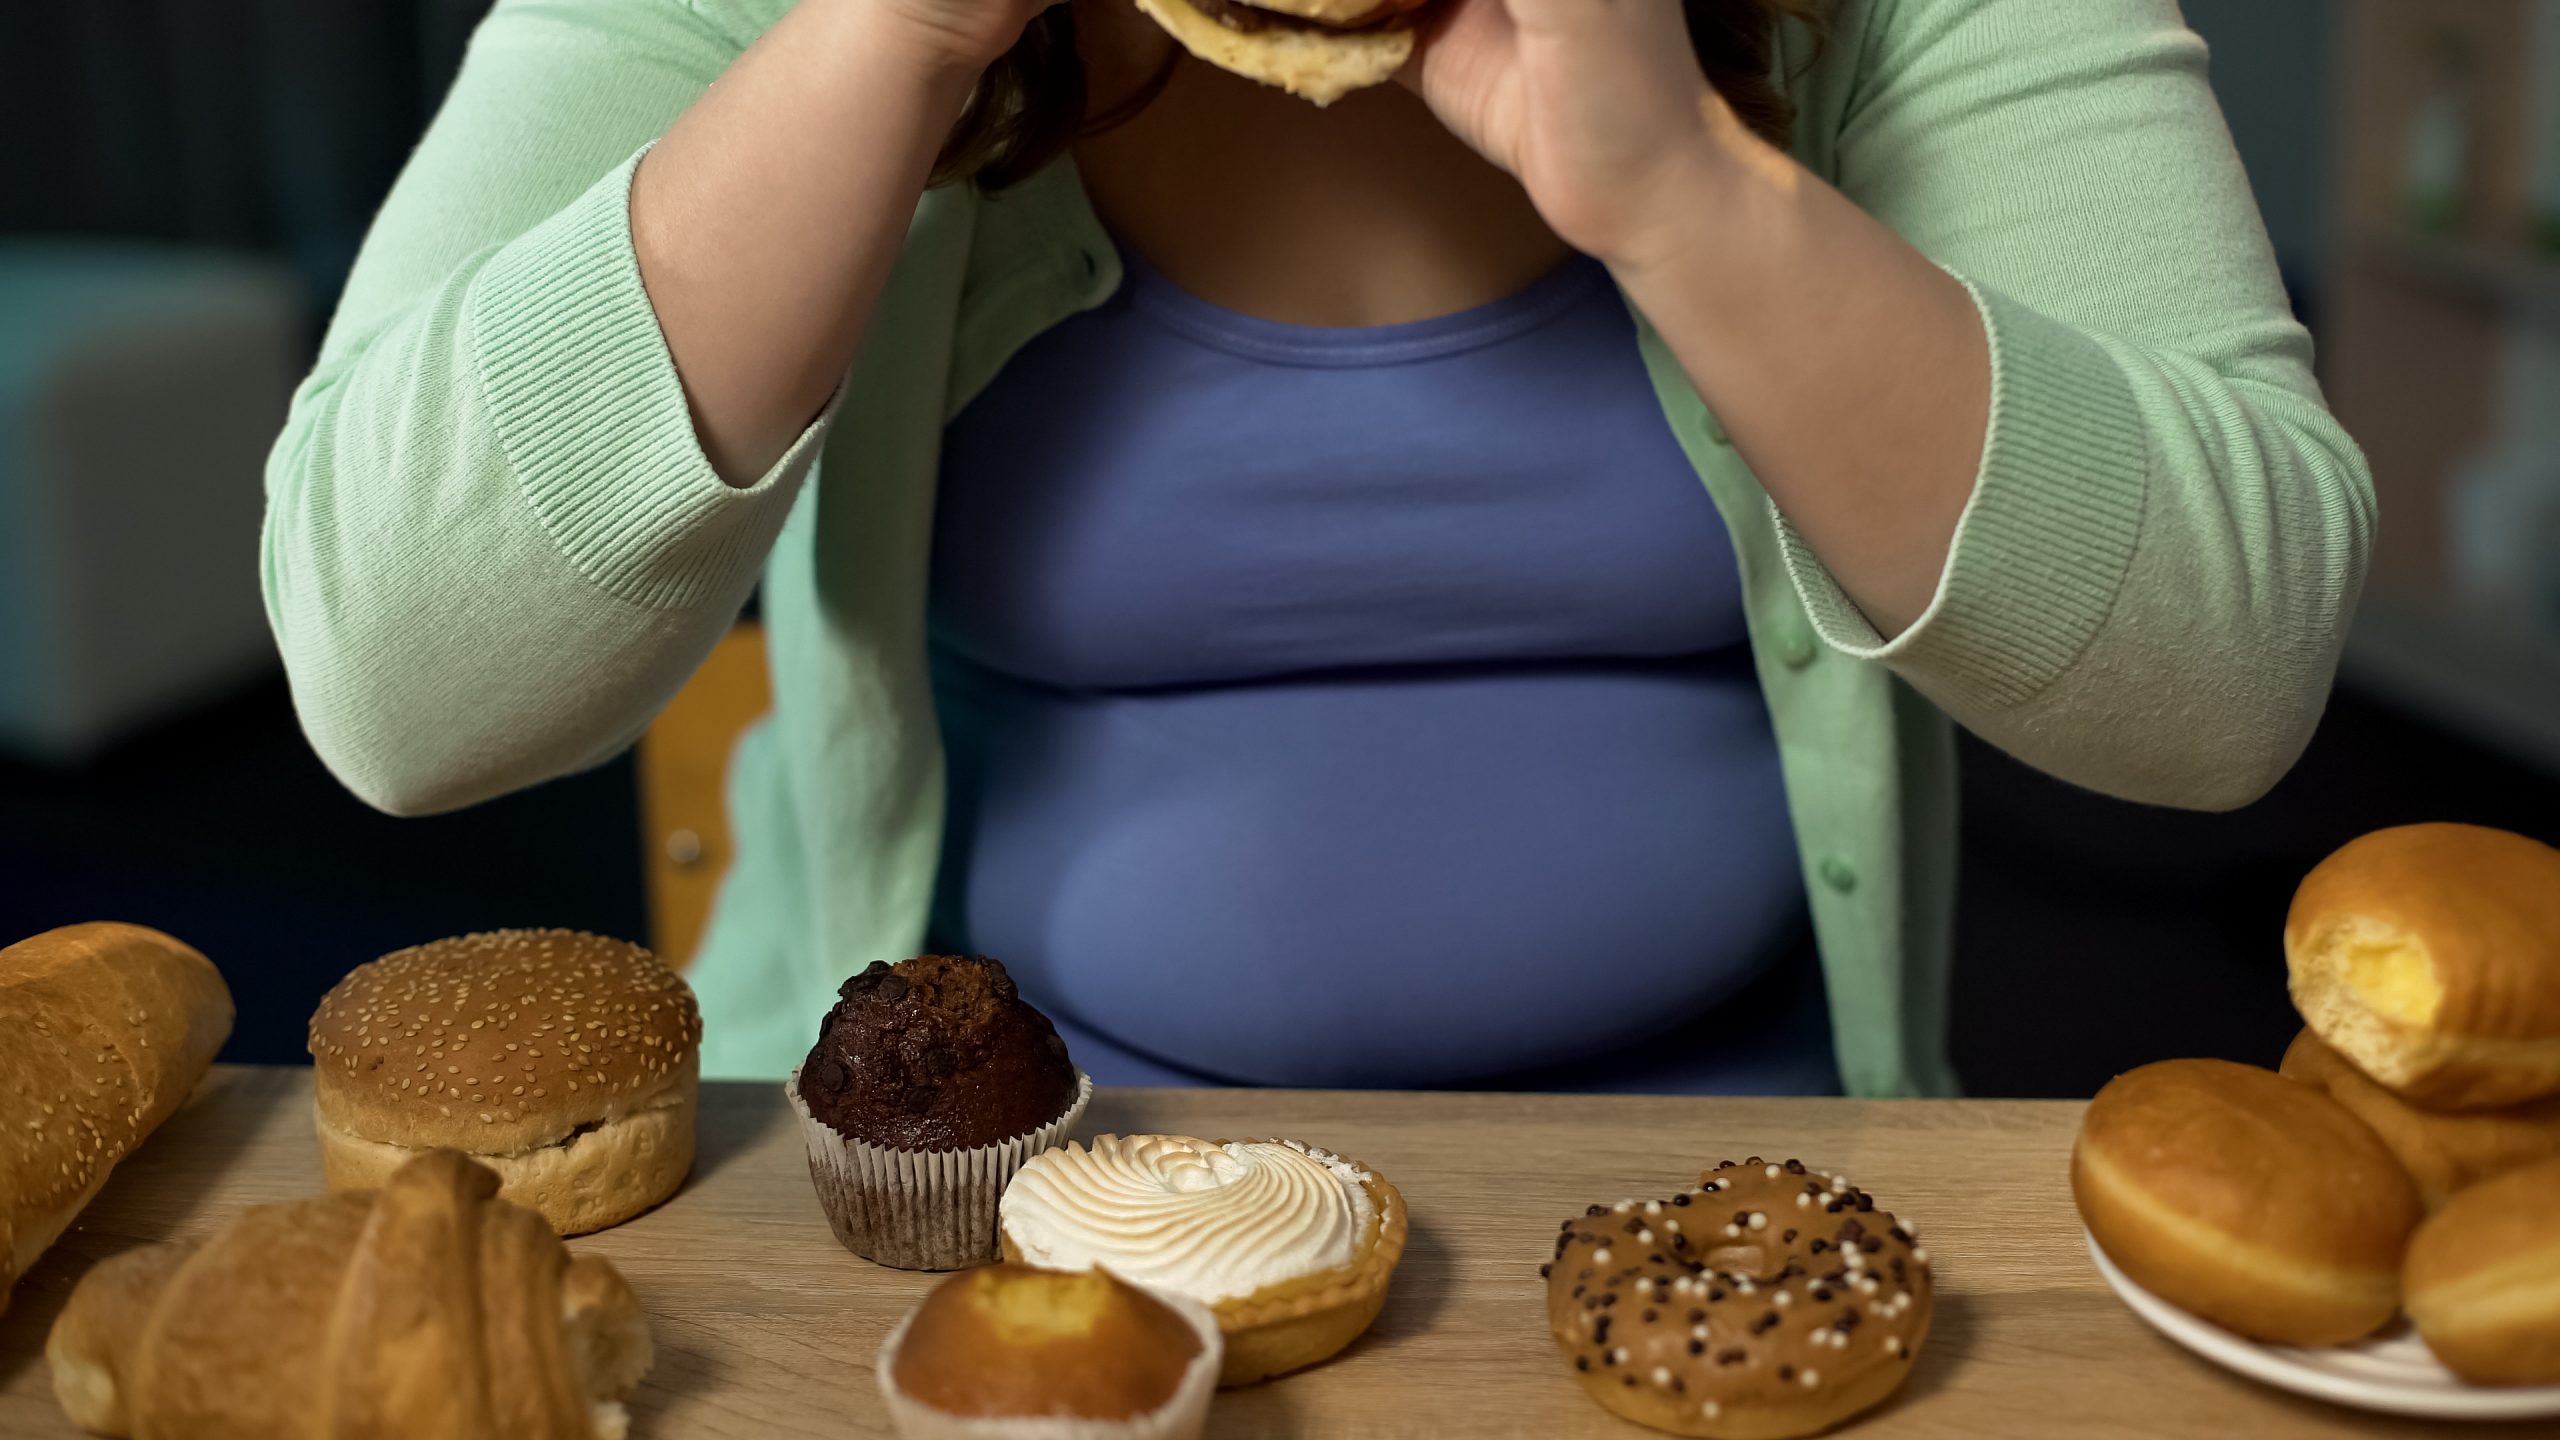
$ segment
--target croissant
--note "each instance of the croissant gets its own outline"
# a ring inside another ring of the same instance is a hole
[[[70,1419],[94,1433],[148,1440],[623,1440],[629,1423],[621,1403],[652,1361],[647,1324],[627,1283],[606,1259],[569,1253],[539,1214],[496,1200],[498,1176],[451,1151],[436,1151],[405,1164],[377,1191],[353,1191],[247,1210],[208,1242],[123,1253],[92,1268],[75,1290],[46,1344],[57,1396]]]

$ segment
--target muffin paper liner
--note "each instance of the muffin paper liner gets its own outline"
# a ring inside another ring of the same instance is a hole
[[[896,1433],[903,1440],[1197,1440],[1203,1432],[1223,1360],[1223,1338],[1215,1314],[1189,1298],[1150,1289],[1145,1293],[1176,1312],[1191,1326],[1203,1346],[1169,1400],[1155,1411],[1117,1421],[1062,1417],[973,1417],[948,1414],[900,1393],[893,1379],[894,1360],[911,1324],[913,1313],[900,1321],[881,1348],[875,1366],[876,1379]]]
[[[994,1262],[999,1258],[998,1207],[1003,1190],[1026,1160],[1067,1140],[1089,1104],[1095,1088],[1089,1076],[1079,1070],[1077,1096],[1060,1118],[1028,1134],[989,1146],[946,1152],[889,1149],[846,1137],[813,1116],[800,1095],[796,1068],[785,1090],[801,1125],[812,1180],[836,1236],[851,1252],[888,1267],[922,1271],[956,1270]]]

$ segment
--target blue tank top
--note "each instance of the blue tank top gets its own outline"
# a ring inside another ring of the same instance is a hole
[[[1783,1092],[1836,1086],[1773,734],[1753,675],[1731,543],[1653,398],[1629,316],[1603,266],[1578,259],[1509,301],[1422,323],[1342,331],[1256,321],[1189,296],[1132,255],[1117,295],[1035,339],[948,427],[931,562],[933,689],[948,752],[949,817],[934,919],[936,944],[1001,956],[1101,1081],[1424,1087],[1470,1084]]]

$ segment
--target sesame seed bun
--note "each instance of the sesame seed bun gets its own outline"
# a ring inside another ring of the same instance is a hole
[[[460,1150],[501,1174],[503,1198],[539,1211],[563,1234],[582,1233],[624,1220],[667,1198],[691,1169],[701,1024],[690,987],[646,949],[625,942],[564,930],[517,930],[464,936],[404,950],[358,968],[325,996],[310,1024],[317,1120],[330,1185],[339,1190],[375,1187],[420,1149]]]

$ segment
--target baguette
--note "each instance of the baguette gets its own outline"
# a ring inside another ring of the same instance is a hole
[[[6,1308],[8,1289],[62,1233],[104,1183],[111,1169],[181,1105],[206,1072],[233,1025],[233,1002],[217,970],[202,954],[165,934],[133,925],[99,922],[56,929],[0,950],[0,1120],[0,1311]]]
[[[78,1285],[45,1346],[57,1397],[72,1421],[100,1435],[246,1440],[624,1440],[629,1420],[622,1404],[652,1361],[647,1324],[630,1289],[608,1260],[569,1253],[537,1213],[497,1200],[498,1176],[449,1150],[415,1158],[378,1190],[341,1192],[245,1210],[208,1242],[133,1250],[94,1266]]]

